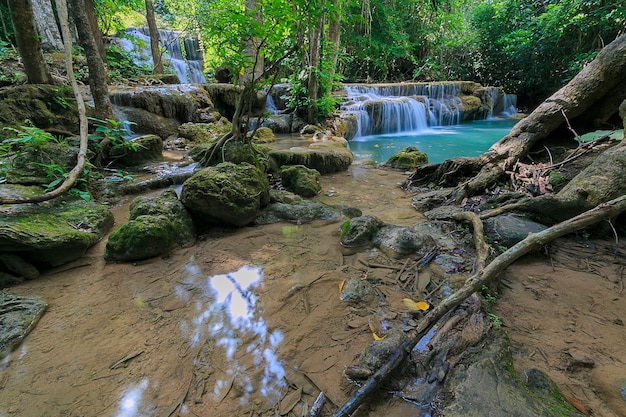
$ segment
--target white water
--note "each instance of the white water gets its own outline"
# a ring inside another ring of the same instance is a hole
[[[159,35],[161,39],[161,45],[167,49],[163,57],[165,62],[169,61],[172,68],[182,83],[205,83],[206,80],[202,71],[203,65],[201,55],[201,51],[197,50],[196,43],[189,39],[181,39],[179,33],[170,31],[160,30]],[[125,36],[118,39],[118,41],[123,50],[132,54],[135,63],[140,66],[153,66],[153,62],[150,47],[150,38],[145,28],[130,28],[125,31]],[[185,46],[185,51],[182,50],[181,41]]]

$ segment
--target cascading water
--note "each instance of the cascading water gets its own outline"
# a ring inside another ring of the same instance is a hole
[[[473,114],[468,114],[462,98],[463,86],[462,82],[441,82],[437,83],[410,83],[363,85],[345,85],[346,99],[341,107],[342,111],[355,114],[357,119],[357,132],[355,137],[415,132],[422,131],[432,127],[456,125],[464,121],[466,117],[470,119],[491,117],[495,114],[509,116],[515,113],[515,96],[501,94],[498,88],[488,87],[484,89],[482,103],[479,107],[480,111],[475,108]],[[475,95],[472,100],[478,100]]]
[[[202,52],[199,47],[197,39],[189,38],[181,38],[178,32],[159,30],[159,34],[162,44],[167,50],[163,58],[169,61],[174,71],[182,83],[205,83],[206,80],[202,72],[203,63],[202,58]],[[119,38],[118,42],[123,49],[133,55],[136,64],[142,66],[152,66],[153,64],[150,48],[150,39],[148,29],[144,28],[130,28],[125,31],[125,35]]]

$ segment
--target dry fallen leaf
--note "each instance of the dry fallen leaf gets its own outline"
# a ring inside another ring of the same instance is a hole
[[[425,311],[429,309],[430,305],[427,303],[423,301],[416,302],[411,299],[405,298],[404,297],[403,302],[403,303],[409,310],[414,311]]]
[[[339,293],[341,293],[345,284],[345,280],[342,280],[339,284]]]

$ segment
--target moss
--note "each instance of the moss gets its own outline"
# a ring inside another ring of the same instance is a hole
[[[551,170],[549,174],[549,180],[551,184],[555,185],[559,185],[565,182],[566,178],[557,170]]]
[[[421,152],[416,147],[408,147],[403,150],[392,155],[383,165],[384,166],[390,168],[406,170],[414,170],[417,166],[427,164],[428,162],[428,158],[426,154]]]

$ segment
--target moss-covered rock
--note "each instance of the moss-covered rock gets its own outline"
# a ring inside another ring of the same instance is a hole
[[[147,162],[160,161],[163,159],[162,150],[163,152],[163,141],[160,136],[154,135],[145,135],[132,139],[133,148],[127,145],[115,146],[111,148],[109,155],[115,166],[124,167],[141,165]]]
[[[0,140],[11,136],[11,132],[1,128],[7,127],[18,128],[25,125],[25,120],[30,120],[33,125],[42,129],[50,128],[77,133],[79,124],[76,102],[71,88],[67,86],[25,84],[1,90],[0,93]]]
[[[34,147],[27,147],[15,155],[7,166],[5,174],[7,182],[13,184],[34,185],[32,184],[43,185],[48,184],[54,180],[56,175],[60,175],[69,171],[75,166],[78,149],[71,146],[66,143],[46,142]]]
[[[413,170],[418,166],[426,164],[428,163],[428,159],[427,155],[416,148],[411,146],[395,153],[382,165],[388,168],[406,170],[404,171]]]
[[[267,143],[272,143],[276,142],[276,137],[274,133],[271,128],[267,127],[260,127],[254,132],[254,136],[252,138],[252,142],[262,144]]]
[[[130,261],[144,259],[165,254],[175,248],[187,246],[195,241],[195,228],[191,217],[177,197],[173,190],[167,190],[156,198],[139,197],[132,201],[129,209],[130,213],[129,222],[122,225],[112,232],[106,245],[105,260]]]
[[[435,239],[430,235],[423,232],[423,230],[415,230],[411,228],[392,225],[386,225],[379,229],[371,241],[384,252],[392,257],[403,256],[413,253],[424,254],[429,250],[437,246]]]
[[[368,245],[376,234],[380,228],[384,226],[384,222],[374,216],[367,215],[353,218],[345,222],[342,228],[340,241],[342,245],[350,248]]]
[[[224,162],[230,162],[235,164],[246,163],[253,165],[263,172],[268,172],[270,159],[267,156],[268,150],[261,145],[256,145],[240,141],[227,141],[223,144],[221,149],[214,151],[214,148],[218,142],[217,139],[212,142],[205,144],[195,146],[188,152],[188,156],[202,167],[212,166]]]
[[[343,144],[333,141],[324,141],[322,142],[316,142],[307,147],[295,147],[288,149],[275,149],[269,151],[269,157],[274,160],[277,166],[290,165],[303,165],[309,168],[315,169],[322,174],[337,172],[347,170],[353,160],[353,155]]]
[[[87,249],[99,241],[103,236],[113,225],[113,214],[104,206],[94,202],[89,202],[78,199],[72,200],[58,198],[47,202],[36,204],[27,204],[8,206],[3,207],[3,213],[0,217],[0,252],[14,253],[26,261],[37,266],[49,267],[61,265],[76,259],[83,255]],[[21,194],[13,185],[0,185],[0,193],[7,195]],[[25,193],[31,193],[29,188]]]
[[[294,166],[283,166],[281,170],[281,178],[283,186],[301,196],[307,198],[313,197],[321,191],[320,174],[317,170],[308,168],[302,165],[296,165]]]
[[[218,121],[209,123],[185,123],[178,127],[178,136],[187,140],[190,145],[195,144],[208,144],[213,142],[223,135],[229,132],[232,128],[232,123],[222,116]]]
[[[264,173],[254,166],[246,163],[238,164],[224,162],[212,167],[205,168],[197,172],[190,178],[184,182],[181,194],[181,201],[192,213],[206,221],[222,223],[238,226],[243,226],[251,223],[258,214],[261,208],[269,204],[269,183]]]
[[[11,294],[0,290],[0,359],[4,359],[26,336],[34,327],[47,308],[47,304],[42,301],[39,297]]]

